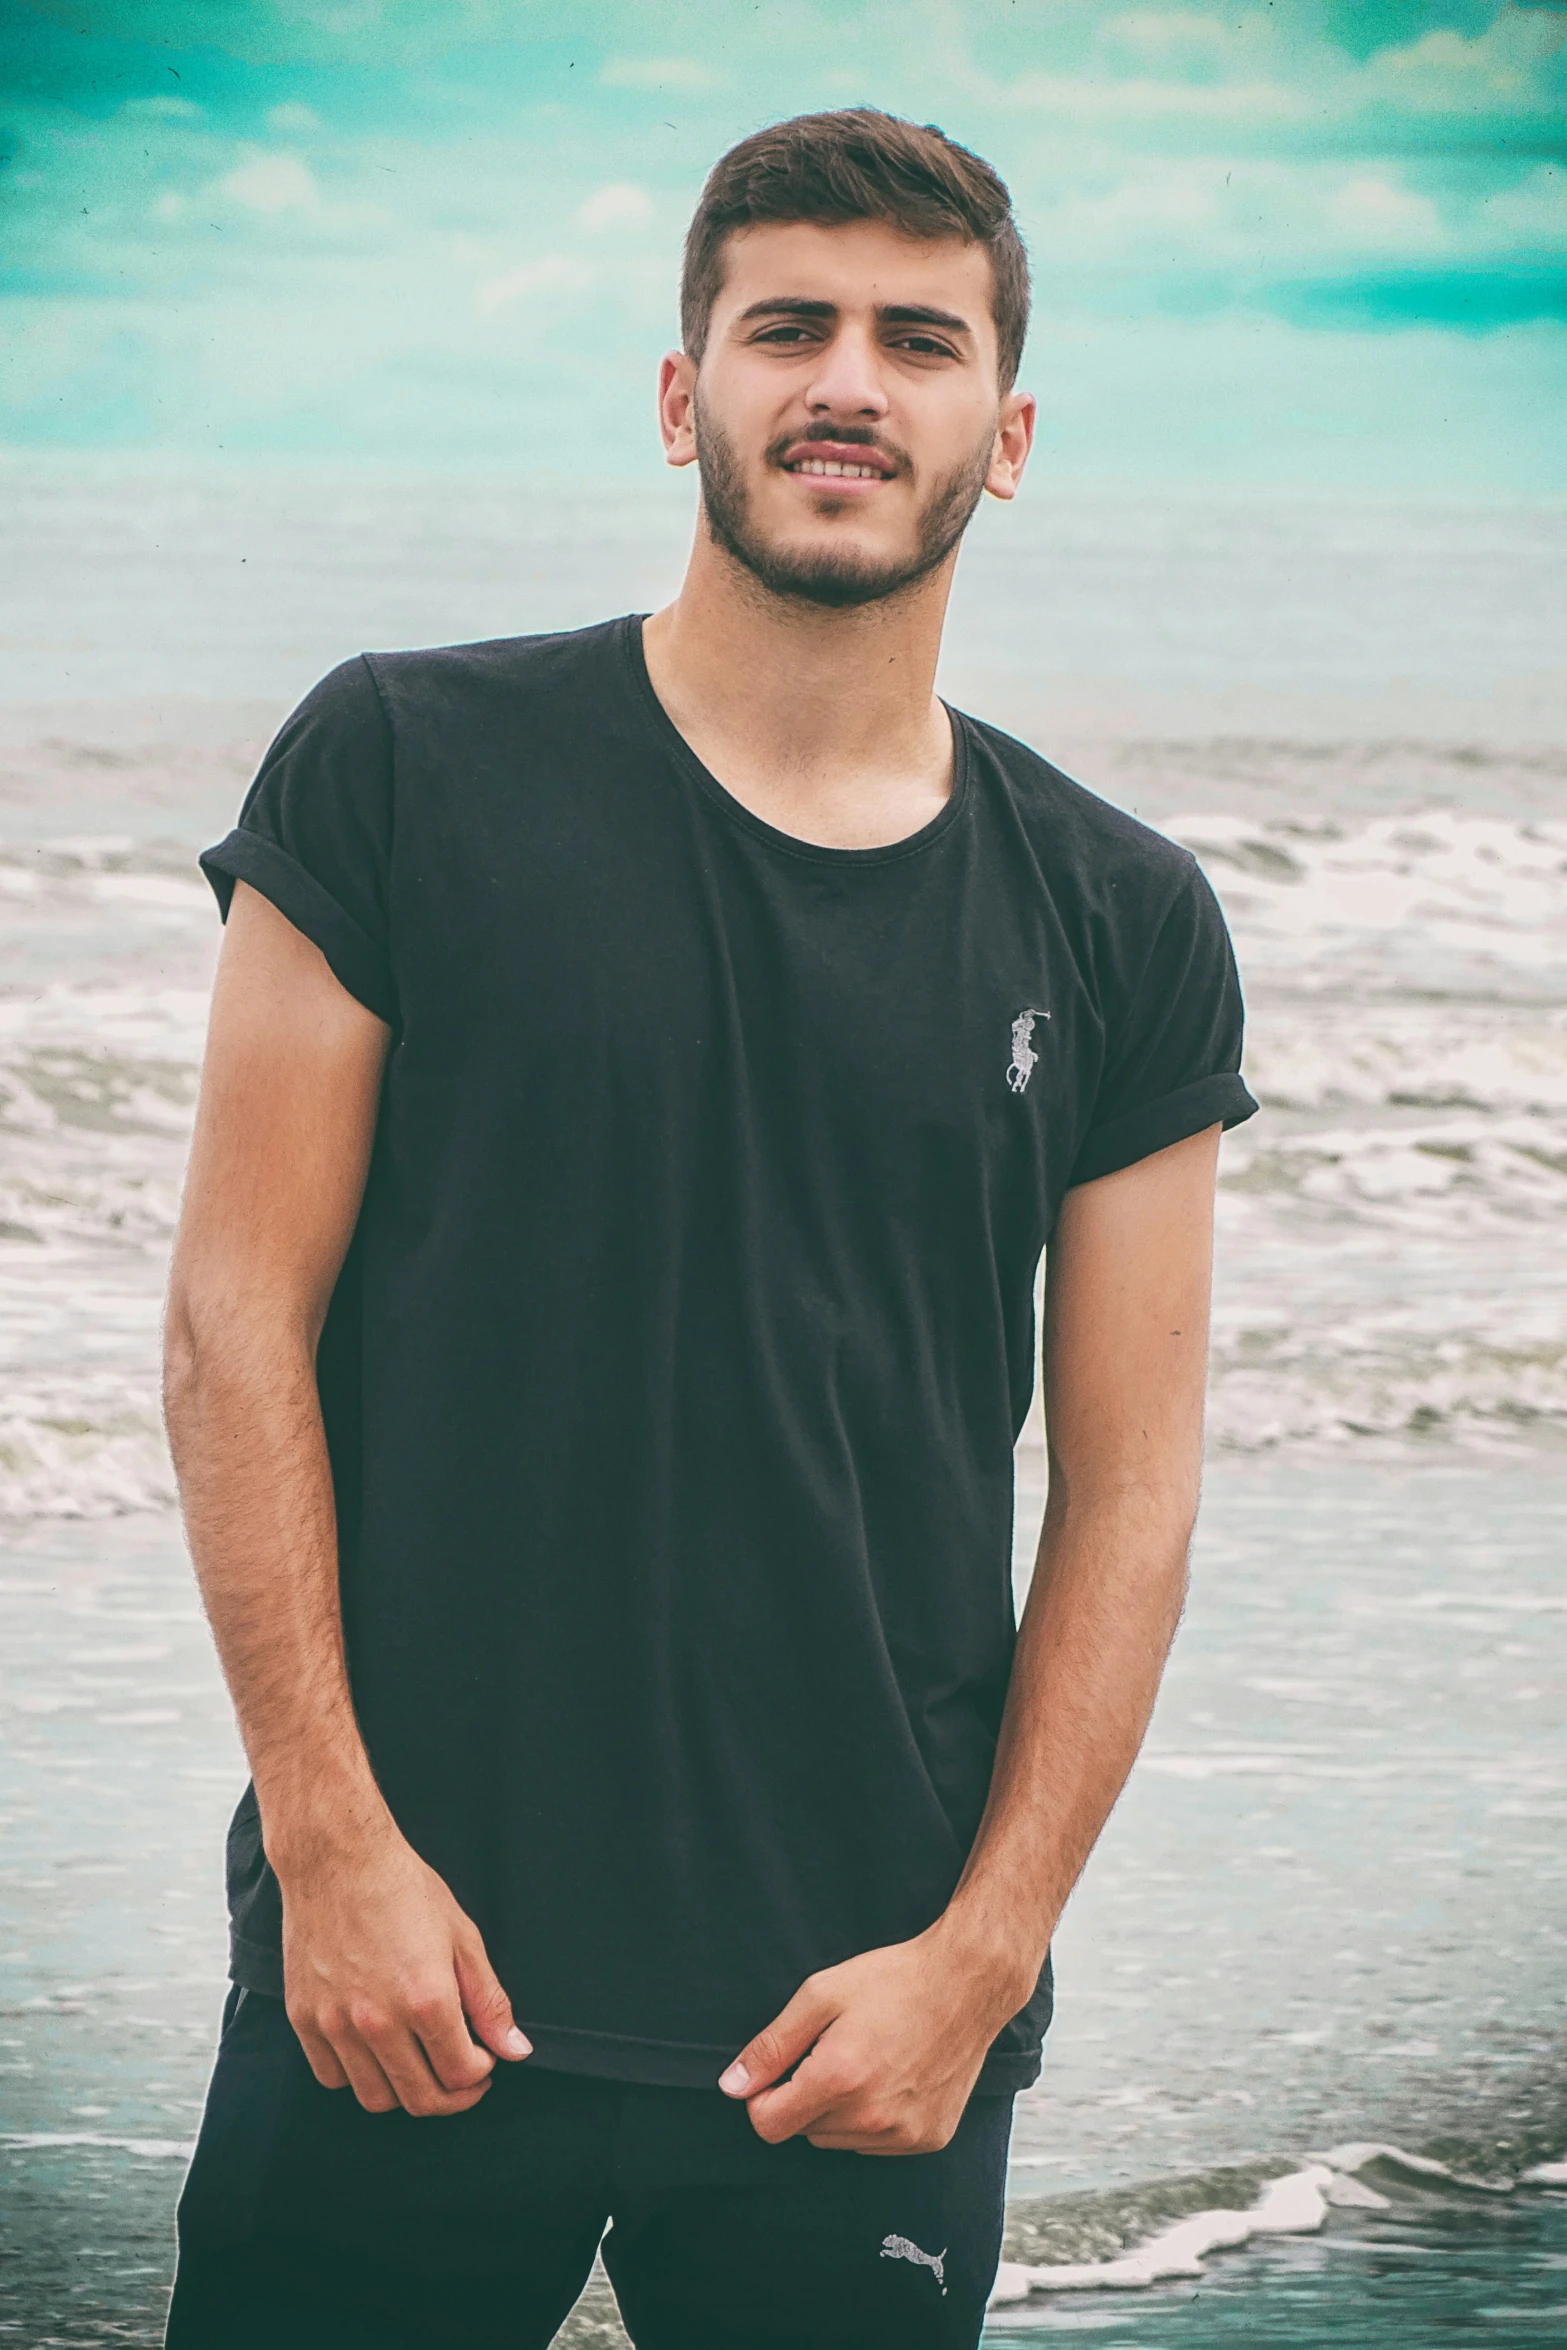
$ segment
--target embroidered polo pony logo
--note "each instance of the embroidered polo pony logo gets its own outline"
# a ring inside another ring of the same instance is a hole
[[[1020,1095],[1025,1089],[1039,1057],[1032,1045],[1032,1034],[1037,1021],[1050,1018],[1050,1013],[1024,1008],[1011,1023],[1011,1059],[1007,1072],[1007,1083],[1013,1092]]]
[[[907,2238],[890,2233],[882,2243],[880,2257],[905,2260],[932,2270],[943,2295],[947,2292],[944,2276],[945,2249],[937,2255],[928,2254]]]

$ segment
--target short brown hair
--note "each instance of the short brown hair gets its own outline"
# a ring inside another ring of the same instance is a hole
[[[931,125],[922,126],[870,107],[798,116],[753,134],[722,155],[706,182],[685,241],[681,291],[681,328],[685,350],[700,363],[713,307],[723,283],[723,247],[730,234],[765,223],[880,221],[921,240],[951,238],[984,245],[990,256],[1001,387],[1008,390],[1016,377],[1028,324],[1030,289],[1027,255],[1013,215],[1007,187],[990,165]]]

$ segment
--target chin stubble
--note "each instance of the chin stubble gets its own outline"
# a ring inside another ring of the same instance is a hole
[[[938,484],[920,515],[915,552],[902,563],[876,565],[854,555],[817,551],[798,555],[771,545],[754,529],[741,464],[731,443],[697,398],[694,407],[697,458],[706,524],[715,543],[772,595],[829,608],[849,608],[884,600],[915,584],[944,562],[960,540],[982,494],[991,454],[991,437]],[[833,437],[841,441],[860,437],[840,430]]]

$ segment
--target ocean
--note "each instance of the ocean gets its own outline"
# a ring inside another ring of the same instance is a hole
[[[1466,2330],[1501,2346],[1567,2338],[1567,1135],[1567,509],[1131,499],[1040,481],[1015,510],[982,516],[961,567],[942,688],[1193,848],[1227,906],[1248,995],[1250,1076],[1264,1113],[1224,1144],[1208,1476],[1189,1608],[1148,1745],[1058,1937],[1059,2008],[1040,2085],[1017,2106],[1008,2248],[986,2341],[1091,2331],[1111,2350],[1214,2343],[1426,2345]],[[575,625],[670,593],[690,520],[686,486],[27,457],[0,460],[0,1033],[0,1709],[0,2337],[32,2345],[156,2341],[171,2261],[171,2209],[198,2112],[222,1993],[221,1831],[244,1772],[179,1537],[156,1400],[158,1315],[218,927],[193,851],[225,830],[270,729],[322,670],[356,649]],[[1037,1527],[1044,1469],[1037,1420],[1018,1449],[1020,1584]],[[622,2340],[600,2283],[561,2336],[576,2346]]]

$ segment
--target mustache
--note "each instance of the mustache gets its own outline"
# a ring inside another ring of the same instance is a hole
[[[815,443],[872,448],[902,476],[912,473],[912,464],[906,453],[866,425],[834,424],[817,419],[805,428],[780,436],[769,445],[765,453],[768,465],[781,465],[788,452]]]

